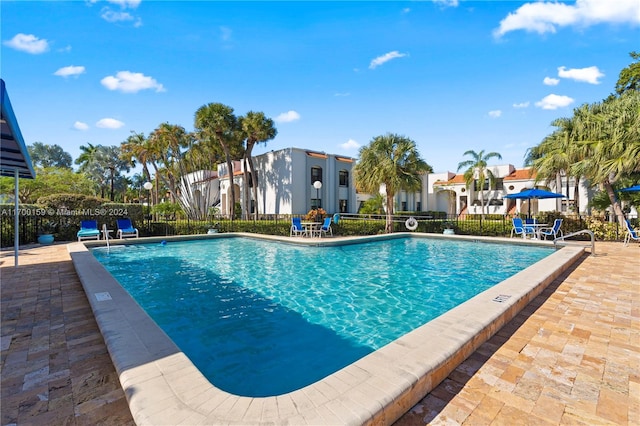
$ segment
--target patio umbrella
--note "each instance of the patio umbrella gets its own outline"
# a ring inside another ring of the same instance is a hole
[[[509,194],[503,197],[510,199],[524,199],[528,200],[535,199],[558,198],[566,197],[562,194],[556,193],[544,190],[533,188],[535,189],[531,189],[525,190],[519,193]],[[528,216],[531,217],[531,203],[528,203]]]
[[[640,192],[640,184],[629,187],[621,189],[620,191],[625,192]]]

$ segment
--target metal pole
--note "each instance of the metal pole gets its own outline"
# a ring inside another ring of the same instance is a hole
[[[15,180],[14,189],[14,266],[17,267],[19,263],[18,259],[19,251],[19,193],[19,172],[17,168],[14,171],[14,182]]]

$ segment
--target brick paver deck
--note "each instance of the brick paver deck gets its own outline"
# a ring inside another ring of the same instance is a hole
[[[544,425],[572,424],[581,425],[640,425],[640,247],[636,244],[624,247],[619,243],[597,243],[595,256],[585,256],[581,263],[564,274],[520,314],[455,370],[447,379],[397,422],[397,426],[408,426],[428,424],[505,425],[525,424]],[[12,252],[3,252],[0,258],[1,304],[1,425],[16,424],[92,424],[129,425],[134,424],[123,392],[83,290],[64,245],[21,249],[20,266],[14,269]]]

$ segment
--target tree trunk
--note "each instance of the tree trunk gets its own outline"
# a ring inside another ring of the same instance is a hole
[[[248,161],[246,155],[246,151],[243,157],[243,192],[244,198],[243,202],[244,206],[243,207],[243,219],[250,219],[250,207],[249,209],[250,204],[249,187],[249,178]]]
[[[579,215],[580,213],[580,197],[579,193],[580,181],[580,177],[576,176],[575,180],[574,193],[575,212]],[[568,192],[567,195],[568,197]]]
[[[615,195],[615,192],[610,181],[608,179],[603,182],[603,184],[608,195],[615,214],[622,229],[625,229],[625,218],[619,201]]]
[[[249,161],[252,184],[253,199],[255,204],[254,215],[254,220],[258,220],[258,181],[257,170],[255,169],[251,155],[249,155]]]
[[[394,195],[387,192],[386,197],[386,224],[385,229],[386,233],[393,233],[393,218],[394,208],[393,210]]]

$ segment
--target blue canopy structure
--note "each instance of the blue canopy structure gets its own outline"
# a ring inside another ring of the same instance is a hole
[[[629,187],[621,189],[620,191],[623,192],[640,192],[640,184]]]
[[[0,144],[0,176],[13,176],[15,180],[14,203],[15,208],[14,215],[14,250],[15,266],[18,266],[19,232],[19,178],[35,179],[36,174],[34,169],[9,99],[4,80],[0,79],[0,101],[1,105],[0,112],[1,137]]]
[[[565,195],[544,190],[534,188],[532,189],[524,190],[519,193],[509,194],[503,197],[509,199],[528,199],[526,200],[535,199],[560,198],[566,197]],[[531,216],[531,207],[530,202],[528,208],[529,208],[528,215]]]

